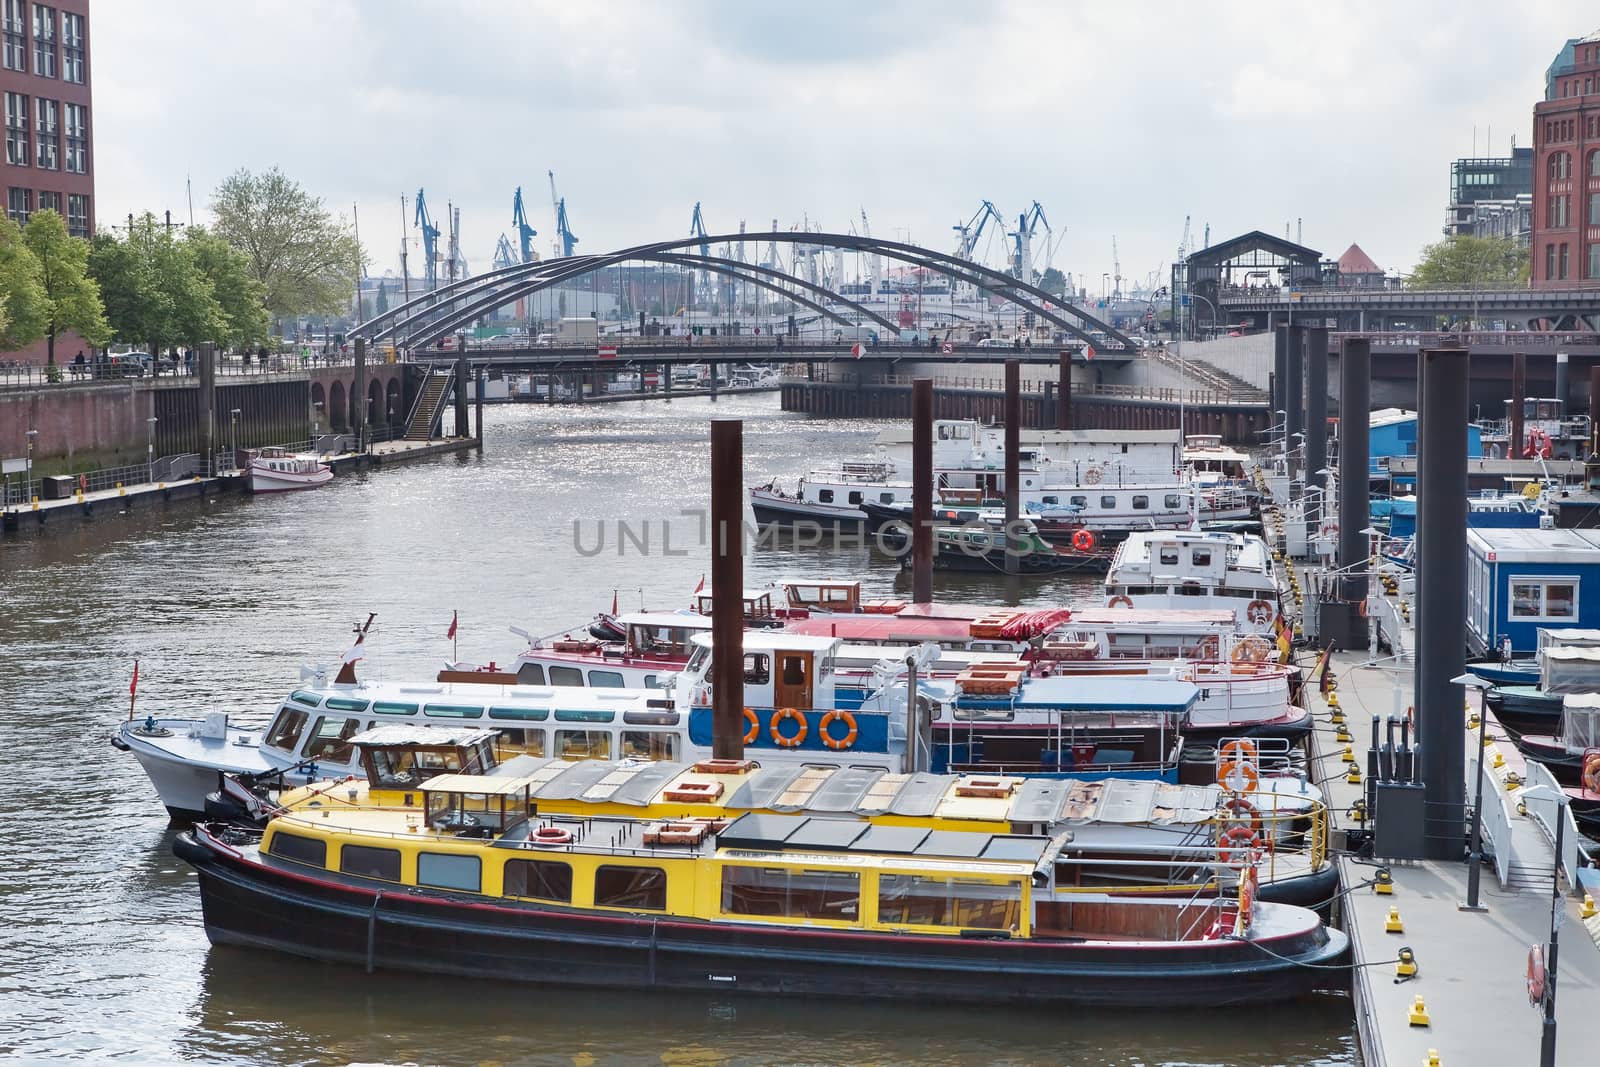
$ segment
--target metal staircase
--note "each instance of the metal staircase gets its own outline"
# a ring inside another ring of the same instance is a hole
[[[454,378],[454,366],[446,370],[433,370],[428,376],[407,421],[404,439],[408,441],[427,441],[438,435],[442,417]]]

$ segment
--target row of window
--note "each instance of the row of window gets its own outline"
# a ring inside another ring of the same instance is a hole
[[[1192,584],[1184,584],[1179,586],[1148,585],[1107,586],[1107,595],[1113,597],[1121,595],[1134,596],[1168,595],[1198,597],[1208,596],[1250,600],[1270,600],[1273,595],[1267,591],[1224,586],[1213,588]]]
[[[39,190],[35,201],[35,190],[18,187],[9,187],[7,195],[7,216],[19,225],[26,225],[34,210],[52,210],[64,216],[70,235],[85,238],[90,236],[89,217],[90,197],[86,194],[62,194],[56,191]]]
[[[1546,229],[1567,228],[1572,222],[1571,209],[1571,198],[1568,194],[1550,195],[1547,201]],[[1589,194],[1586,216],[1588,226],[1600,226],[1600,190]],[[1596,158],[1600,160],[1600,153],[1596,153]]]
[[[1549,156],[1547,162],[1547,172],[1550,180],[1560,180],[1572,177],[1572,155],[1568,152],[1556,152]],[[1590,177],[1600,177],[1600,149],[1589,151],[1587,171]]]
[[[30,97],[26,94],[7,92],[5,98],[6,161],[13,166],[35,166],[44,170],[62,169],[69,173],[88,174],[88,108],[84,105],[39,98],[33,99],[35,122],[29,126]],[[32,151],[35,135],[37,151]],[[63,149],[62,132],[65,136]]]
[[[57,78],[57,10],[43,4],[32,4],[32,74],[49,78]],[[60,79],[75,84],[86,84],[84,31],[86,22],[82,14],[59,12],[60,37],[59,41]],[[25,0],[4,0],[4,15],[0,30],[4,37],[0,60],[6,70],[28,71],[29,45],[24,18]]]
[[[1569,242],[1548,242],[1546,249],[1544,279],[1549,280],[1566,280],[1573,276]],[[1584,277],[1593,280],[1600,280],[1600,242],[1589,244],[1587,262]],[[1600,195],[1596,196],[1591,205],[1592,211],[1600,202]]]
[[[723,915],[855,922],[860,920],[861,876],[858,872],[727,866],[722,869],[720,908]],[[1020,883],[1002,884],[882,873],[878,878],[878,920],[889,924],[1001,930],[1017,928],[1020,920]],[[593,902],[595,907],[664,912],[667,906],[668,871],[663,867],[601,864],[594,871]],[[568,905],[573,901],[574,875],[570,864],[559,860],[507,859],[502,870],[502,896]],[[482,892],[482,860],[479,856],[418,852],[416,883],[425,887],[468,892]],[[346,844],[340,848],[339,873],[398,883],[402,882],[402,852],[397,849]],[[327,866],[327,842],[281,831],[274,834],[269,852],[280,858],[319,867]]]
[[[1182,494],[1164,494],[1164,507],[1169,510],[1179,510],[1186,506]],[[1119,505],[1119,499],[1115,494],[1099,495],[1099,508],[1113,512]],[[1136,510],[1149,510],[1151,506],[1150,497],[1143,493],[1131,497],[1131,509]],[[1089,508],[1089,497],[1085,495],[1072,495],[1067,498],[1066,506],[1077,508]],[[835,490],[822,488],[818,493],[818,502],[826,504],[835,503]],[[1047,506],[1062,506],[1062,498],[1056,495],[1045,495],[1040,498],[1040,503]],[[863,501],[863,493],[859,491],[848,491],[847,505],[860,505]],[[880,503],[891,504],[897,500],[893,492],[879,493]]]

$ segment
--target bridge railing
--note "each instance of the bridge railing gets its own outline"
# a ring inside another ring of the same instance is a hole
[[[1087,386],[1074,386],[1074,397],[1094,396],[1120,399],[1141,400],[1176,405],[1180,402],[1197,406],[1235,406],[1266,405],[1261,394],[1201,389],[1186,390],[1132,385],[1096,384]],[[934,376],[935,389],[957,389],[1003,393],[1005,388],[1004,379],[955,376]],[[909,387],[919,375],[885,374],[877,380],[880,385]],[[1043,395],[1054,382],[1024,380],[1019,383],[1020,391],[1028,395]]]
[[[1584,331],[1355,331],[1333,332],[1329,339],[1334,343],[1347,339],[1367,338],[1374,347],[1401,347],[1420,348],[1459,344],[1474,348],[1502,348],[1509,352],[1554,350],[1565,347],[1600,346],[1600,333]]]

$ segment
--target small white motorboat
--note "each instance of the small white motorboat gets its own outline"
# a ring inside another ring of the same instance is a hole
[[[329,482],[334,477],[332,467],[316,454],[290,452],[281,448],[270,447],[250,451],[248,465],[249,490],[253,493],[276,492],[316,488]]]

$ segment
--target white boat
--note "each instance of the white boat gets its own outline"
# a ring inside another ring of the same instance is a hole
[[[1105,582],[1107,608],[1222,609],[1233,611],[1239,633],[1268,635],[1282,612],[1282,587],[1266,542],[1258,536],[1236,533],[1179,531],[1133,533],[1118,546]]]
[[[250,493],[261,493],[287,491],[316,488],[330,482],[334,475],[331,466],[318,455],[310,453],[294,453],[278,447],[270,447],[250,451],[247,470]]]

